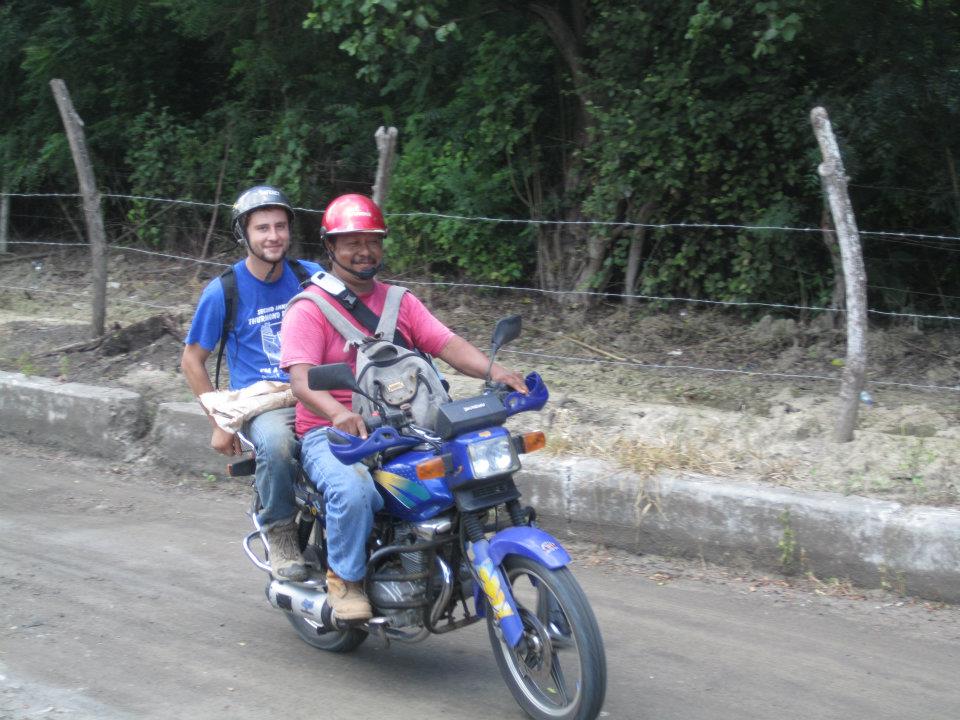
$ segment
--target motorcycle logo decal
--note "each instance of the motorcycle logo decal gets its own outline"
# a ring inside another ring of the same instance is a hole
[[[478,572],[484,592],[490,601],[495,617],[501,619],[514,613],[507,602],[504,592],[500,585],[499,573],[493,566],[492,562],[488,559],[478,568]]]
[[[309,599],[303,599],[301,603],[301,611],[307,614],[313,615],[314,601]]]
[[[501,586],[499,573],[489,558],[485,559],[477,566],[475,548],[474,543],[469,543],[467,548],[468,552],[468,558],[475,564],[482,588],[490,603],[495,617],[498,620],[514,614]]]
[[[422,485],[402,476],[379,469],[374,476],[375,481],[406,508],[411,508],[419,501],[429,500],[431,493]]]
[[[547,553],[551,553],[556,551],[560,548],[556,543],[548,541],[544,541],[540,546],[543,551]]]

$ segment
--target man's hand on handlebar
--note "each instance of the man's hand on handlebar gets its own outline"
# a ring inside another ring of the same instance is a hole
[[[331,418],[331,423],[338,429],[364,439],[368,437],[367,427],[361,415],[345,409],[338,413]]]
[[[518,373],[507,369],[495,363],[491,370],[491,382],[502,384],[525,395],[529,392],[528,391],[524,378]]]

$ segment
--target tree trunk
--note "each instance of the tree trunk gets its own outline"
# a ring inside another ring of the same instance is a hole
[[[838,417],[832,439],[837,442],[847,442],[853,439],[859,405],[860,394],[864,384],[867,345],[866,338],[867,321],[866,314],[866,276],[855,218],[847,190],[847,179],[837,143],[826,111],[819,106],[811,111],[811,121],[824,159],[818,169],[827,194],[840,246],[846,288],[847,354],[843,372]]]
[[[595,290],[594,283],[610,248],[610,238],[601,233],[591,233],[585,225],[578,224],[584,221],[581,205],[583,188],[589,185],[583,178],[584,168],[582,159],[590,143],[591,116],[588,109],[591,100],[583,60],[583,38],[585,31],[584,9],[586,4],[581,0],[572,0],[565,4],[566,15],[557,4],[539,1],[530,3],[528,7],[534,16],[542,22],[559,56],[567,68],[577,101],[571,133],[573,150],[565,171],[560,206],[560,216],[567,224],[557,227],[562,238],[556,238],[550,259],[552,271],[540,274],[552,277],[554,284],[546,289],[565,290]],[[576,305],[583,301],[583,296],[571,295],[558,295],[557,300],[567,305]],[[541,251],[547,247],[541,242]]]
[[[82,120],[76,112],[64,81],[59,79],[52,79],[50,85],[65,128],[78,176],[83,203],[91,255],[91,270],[94,298],[92,311],[91,336],[95,338],[104,335],[106,294],[106,245],[104,225],[100,205],[101,198],[96,182],[86,145]]]
[[[209,247],[218,216],[223,182],[230,150],[230,141],[229,134],[225,143],[224,152],[219,172],[215,190],[214,205],[209,224],[206,231],[203,244],[199,255],[200,259],[205,259],[208,257]],[[196,280],[202,266],[198,265],[194,278]]]
[[[960,232],[960,183],[958,179],[956,166],[951,149],[948,145],[945,149],[945,153],[955,205],[955,210],[954,225],[958,232]]]
[[[0,197],[0,255],[7,253],[8,236],[9,228],[9,209],[10,205],[9,190],[9,183],[5,176],[2,187]]]
[[[625,274],[625,294],[631,297],[626,297],[626,305],[633,308],[637,303],[637,298],[632,297],[638,290],[638,282],[647,228],[642,226],[647,223],[655,205],[655,201],[646,201],[640,209],[636,222],[641,226],[634,228],[631,238]]]

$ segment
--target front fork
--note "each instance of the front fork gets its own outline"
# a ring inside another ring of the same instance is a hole
[[[523,624],[511,591],[511,586],[500,567],[505,557],[512,554],[527,557],[550,569],[562,567],[570,562],[570,556],[551,535],[527,524],[526,517],[520,510],[516,500],[507,505],[513,525],[496,533],[487,540],[481,521],[474,515],[463,515],[464,546],[479,586],[487,600],[507,644],[512,648],[517,648],[523,637]],[[475,596],[478,615],[482,613],[478,589]]]
[[[510,647],[517,647],[523,635],[523,626],[507,580],[498,566],[493,561],[490,555],[490,543],[486,538],[480,520],[474,515],[463,516],[464,528],[466,534],[465,543],[466,554],[472,565],[473,572],[486,598],[506,641]]]

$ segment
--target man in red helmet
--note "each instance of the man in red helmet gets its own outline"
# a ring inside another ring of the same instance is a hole
[[[304,469],[325,495],[328,539],[328,598],[335,616],[343,621],[359,621],[371,618],[371,608],[361,589],[366,566],[365,545],[372,528],[373,514],[384,505],[367,468],[360,464],[350,467],[341,464],[328,449],[327,430],[331,426],[361,437],[368,436],[362,417],[352,410],[350,391],[311,391],[307,381],[308,370],[315,365],[345,362],[355,369],[356,350],[346,345],[343,338],[313,302],[296,302],[288,308],[282,324],[281,367],[289,372],[293,392],[298,399],[296,411],[296,433],[302,437],[301,463]],[[338,197],[327,206],[322,222],[322,231],[332,277],[316,279],[306,292],[322,295],[362,332],[367,333],[356,316],[345,308],[362,304],[378,317],[383,310],[388,286],[374,279],[383,262],[383,241],[388,231],[379,207],[367,196],[351,194]],[[407,346],[440,358],[460,372],[476,378],[485,377],[489,361],[482,351],[458,336],[437,319],[408,291],[402,299],[396,328]],[[526,387],[522,376],[494,363],[490,378],[525,393]]]

